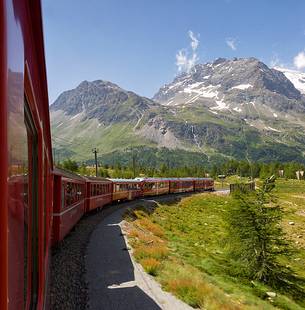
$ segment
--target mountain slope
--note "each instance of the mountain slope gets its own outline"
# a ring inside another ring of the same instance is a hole
[[[305,94],[305,73],[281,67],[277,67],[273,68],[281,72],[292,82],[296,89],[297,89],[303,94]]]
[[[51,121],[55,147],[62,156],[71,156],[78,159],[87,159],[91,157],[91,147],[99,147],[100,153],[123,152],[129,146],[141,148],[145,145],[153,157],[155,148],[165,147],[177,151],[196,152],[208,161],[218,158],[232,158],[269,161],[274,160],[291,160],[304,161],[305,143],[305,97],[282,72],[269,68],[255,58],[226,60],[218,59],[212,63],[196,65],[189,74],[185,73],[176,78],[173,82],[160,88],[152,100],[139,96],[132,92],[127,91],[112,83],[103,81],[83,82],[77,87],[60,95],[51,107]]]

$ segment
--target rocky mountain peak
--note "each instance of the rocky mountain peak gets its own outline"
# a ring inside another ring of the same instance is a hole
[[[91,82],[85,81],[81,82],[76,88],[63,92],[50,107],[51,111],[55,111],[62,110],[67,116],[74,117],[79,115],[84,119],[98,119],[100,122],[105,124],[125,119],[129,121],[135,119],[144,111],[155,105],[154,102],[146,98],[139,96],[132,92],[123,89],[117,85],[111,82],[102,80],[96,80]]]
[[[305,102],[300,92],[286,76],[282,72],[270,68],[262,62],[255,58],[237,58],[231,59],[219,58],[210,63],[195,65],[189,73],[185,73],[175,78],[173,82],[160,88],[153,98],[155,100],[163,105],[173,106],[204,105],[214,112],[225,110],[227,112],[248,114],[249,110],[247,106],[250,104],[263,105],[271,109],[283,111],[288,109],[305,110]]]

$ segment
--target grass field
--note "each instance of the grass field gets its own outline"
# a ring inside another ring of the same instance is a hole
[[[260,283],[230,277],[229,262],[225,254],[226,244],[226,234],[223,217],[233,197],[221,195],[204,193],[192,196],[170,205],[160,205],[150,208],[140,207],[134,211],[126,212],[127,227],[129,242],[133,249],[133,254],[137,261],[141,263],[145,270],[156,278],[164,288],[195,308],[208,309],[305,309],[305,301],[294,301],[288,293],[282,294]],[[292,257],[284,263],[289,264],[299,276],[305,277],[305,182],[293,181],[277,180],[275,192],[286,212],[282,224],[296,250]],[[276,292],[275,296],[267,292]]]

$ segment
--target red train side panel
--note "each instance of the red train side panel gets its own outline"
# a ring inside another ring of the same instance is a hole
[[[194,191],[194,179],[188,178],[179,178],[173,179],[175,178],[171,179],[170,180],[170,190],[169,188],[170,193],[177,193],[186,192],[190,192]]]
[[[142,181],[130,179],[110,179],[113,183],[113,201],[132,200],[139,197],[143,196],[142,185]]]
[[[52,164],[48,97],[47,90],[44,54],[40,0],[28,1],[0,0],[0,143],[1,147],[0,164],[0,194],[1,198],[0,215],[0,309],[27,309],[31,307],[41,309],[47,305],[45,299],[47,288],[50,241],[50,234],[52,222],[52,180],[51,176]]]
[[[144,179],[142,188],[144,197],[145,196],[152,196],[157,195],[168,194],[169,192],[169,181],[168,179],[156,178],[146,178],[148,179]]]
[[[54,198],[53,221],[53,233],[52,240],[53,244],[59,242],[67,235],[80,219],[83,215],[85,211],[85,204],[86,188],[85,179],[79,176],[63,170],[56,168],[54,170]]]
[[[112,197],[113,185],[111,181],[103,178],[87,177],[86,180],[86,205],[85,209],[87,213],[88,212],[97,208],[100,208],[107,204],[110,204],[112,201]]]
[[[198,178],[194,180],[194,187],[195,191],[203,191],[210,190],[208,191],[214,190],[214,180],[211,178]]]

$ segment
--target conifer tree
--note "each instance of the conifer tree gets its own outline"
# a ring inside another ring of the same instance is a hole
[[[275,184],[275,177],[273,176],[264,181],[260,189],[254,192],[238,192],[234,194],[234,202],[230,207],[225,217],[228,229],[228,255],[238,274],[252,280],[257,280],[265,283],[275,288],[288,288],[300,295],[304,296],[304,292],[296,283],[297,280],[291,269],[280,262],[280,258],[284,256],[289,256],[293,253],[290,246],[286,239],[281,224],[284,210],[278,205],[275,196],[271,194]]]

